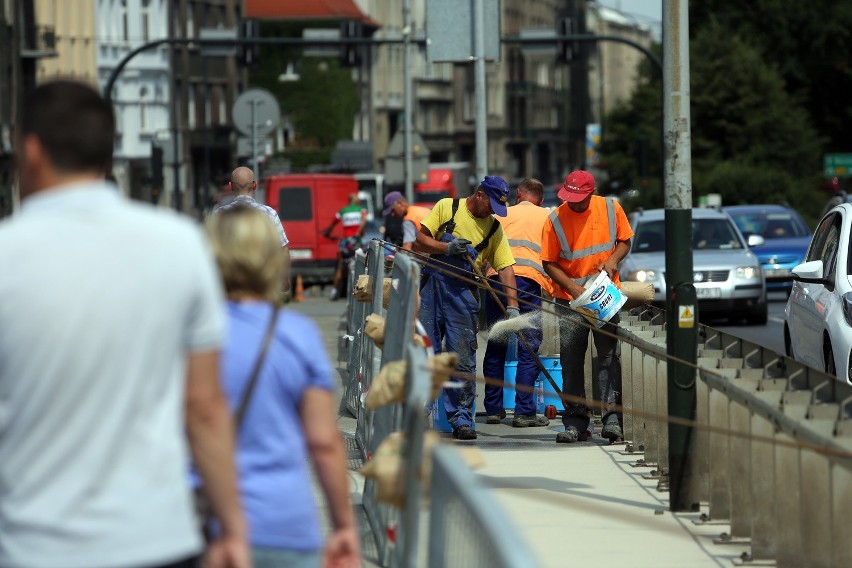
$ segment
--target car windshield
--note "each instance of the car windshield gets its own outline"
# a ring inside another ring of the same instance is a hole
[[[754,234],[761,235],[767,240],[780,238],[803,237],[809,236],[810,232],[802,220],[793,212],[780,211],[776,212],[766,212],[760,211],[747,213],[733,213],[731,216],[742,233],[747,236]]]
[[[738,237],[732,224],[727,219],[694,219],[692,223],[693,243],[693,249],[710,250],[717,250],[740,249],[744,247]],[[665,222],[660,220],[642,222],[638,224],[631,252],[640,253],[664,252],[665,248]]]

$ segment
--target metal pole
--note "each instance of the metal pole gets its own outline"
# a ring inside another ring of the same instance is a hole
[[[208,203],[209,191],[209,187],[211,179],[211,150],[210,146],[211,128],[210,120],[208,120],[208,111],[210,111],[209,117],[212,118],[212,109],[210,109],[211,90],[209,78],[208,58],[204,58],[203,64],[204,86],[204,118],[205,122],[204,129],[204,175],[200,192],[200,198],[196,204],[199,216],[203,216]]]
[[[178,54],[177,45],[173,43],[171,51],[172,89],[173,93],[171,110],[172,112],[172,130],[173,164],[172,168],[173,176],[173,194],[174,206],[176,211],[181,211],[182,207],[179,188],[180,184],[180,154],[178,138],[178,122],[180,99],[180,93],[178,87],[177,77],[178,75],[177,70]],[[173,3],[171,7],[172,16],[170,19],[170,26],[172,29],[172,36],[177,32],[174,28],[175,24],[176,7]],[[107,93],[107,97],[111,93],[111,85],[107,85],[110,89]]]
[[[474,75],[475,115],[476,157],[476,172],[477,182],[481,181],[487,173],[488,166],[487,145],[487,114],[485,84],[486,80],[485,59],[484,14],[484,0],[474,0]]]
[[[666,276],[667,284],[667,354],[694,364],[697,360],[696,293],[693,285],[691,159],[688,29],[688,0],[663,0],[663,60],[665,183]],[[694,449],[695,435],[694,428],[668,423],[669,444],[670,506],[671,511],[696,511],[699,501],[692,490],[696,470]],[[692,420],[696,418],[696,373],[694,368],[675,362],[670,358],[667,363],[668,379],[668,412],[670,416]]]
[[[404,185],[406,200],[410,203],[414,201],[413,182],[412,129],[412,94],[413,86],[411,68],[411,27],[410,0],[403,0],[403,32],[404,98]]]
[[[257,122],[256,118],[257,112],[256,108],[258,100],[253,98],[250,100],[251,106],[251,163],[255,179],[259,178],[257,154]]]

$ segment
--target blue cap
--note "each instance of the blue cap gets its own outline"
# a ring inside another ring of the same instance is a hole
[[[487,194],[490,199],[492,209],[495,215],[502,217],[507,216],[507,207],[509,187],[507,182],[502,178],[498,176],[485,176],[480,184],[480,188]]]

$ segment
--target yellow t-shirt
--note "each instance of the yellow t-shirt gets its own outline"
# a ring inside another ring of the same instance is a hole
[[[455,216],[456,226],[452,236],[469,239],[474,247],[483,241],[490,231],[494,219],[490,216],[482,219],[474,217],[467,208],[465,199],[461,199]],[[491,237],[487,246],[477,257],[475,263],[481,270],[484,263],[488,262],[495,270],[499,270],[515,263],[512,253],[501,226]],[[452,198],[446,198],[437,202],[429,214],[421,223],[432,234],[433,238],[440,239],[443,233],[436,234],[439,227],[445,222],[450,220],[452,216]]]

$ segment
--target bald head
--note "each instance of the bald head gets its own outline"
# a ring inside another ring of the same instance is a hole
[[[255,189],[256,184],[253,171],[246,167],[238,167],[231,173],[231,188],[235,193],[242,194],[249,194]]]

